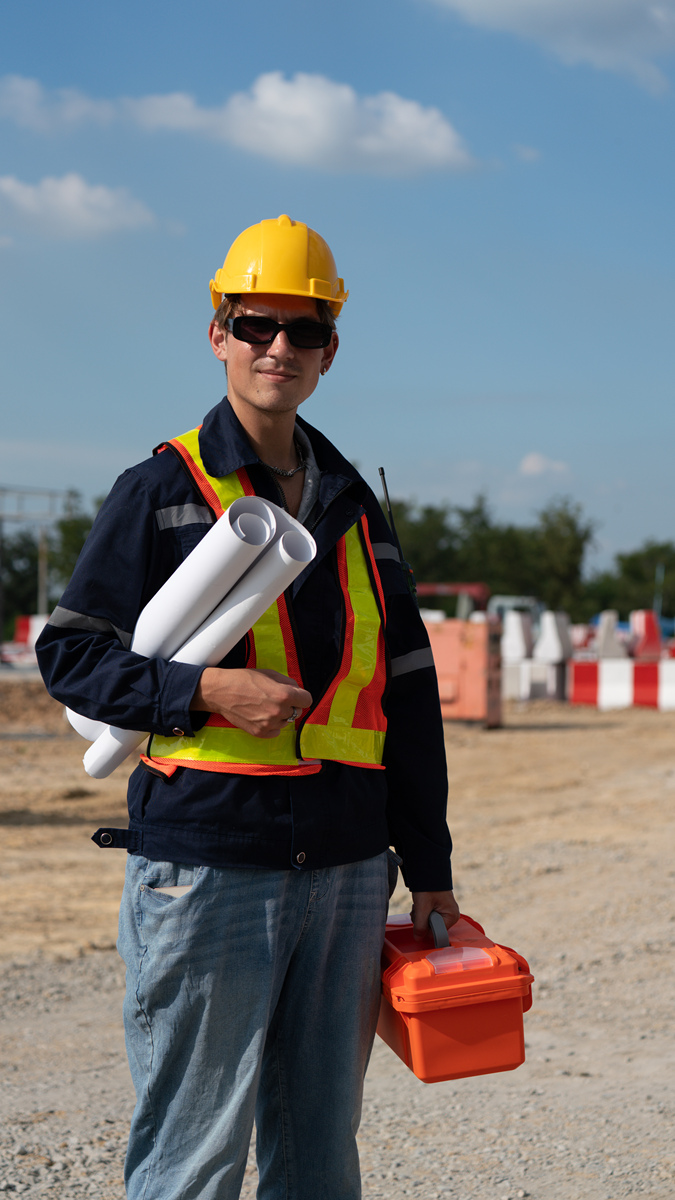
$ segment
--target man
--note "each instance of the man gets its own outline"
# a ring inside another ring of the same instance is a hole
[[[129,1200],[234,1200],[239,1194],[255,1116],[260,1200],[355,1200],[361,1194],[356,1144],[363,1080],[378,1018],[381,950],[389,889],[388,846],[395,845],[411,892],[416,930],[422,936],[433,908],[451,925],[459,915],[451,890],[450,841],[445,822],[447,783],[438,694],[429,644],[380,507],[359,474],[322,435],[296,415],[334,361],[339,343],[334,321],[348,295],[325,240],[305,225],[284,216],[247,229],[236,240],[210,288],[216,314],[208,332],[212,349],[227,370],[228,394],[196,429],[163,444],[158,454],[122,475],[101,510],[70,583],[39,642],[40,665],[51,694],[79,712],[119,727],[151,730],[152,738],[129,782],[129,830],[98,830],[96,842],[129,850],[118,946],[128,968],[124,1026],[136,1097],[125,1175]],[[219,667],[206,669],[139,656],[128,649],[140,610],[236,497],[253,492],[284,507],[313,532],[317,556]]]

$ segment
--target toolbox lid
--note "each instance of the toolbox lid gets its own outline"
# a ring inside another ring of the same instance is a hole
[[[435,974],[445,974],[493,966],[491,956],[484,950],[477,947],[467,947],[451,946],[431,951],[426,955],[427,961],[432,963]]]
[[[402,1012],[418,1012],[517,997],[522,997],[524,1011],[531,1005],[531,986],[533,979],[526,961],[514,951],[490,941],[480,926],[470,918],[463,916],[449,931],[450,947],[434,948],[432,937],[422,940],[415,940],[412,921],[409,916],[396,914],[387,920],[383,953],[382,991],[392,1007]]]

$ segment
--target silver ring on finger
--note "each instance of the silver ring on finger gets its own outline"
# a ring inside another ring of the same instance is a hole
[[[299,715],[301,710],[297,707],[293,707],[292,714],[286,719],[286,723],[294,723]]]

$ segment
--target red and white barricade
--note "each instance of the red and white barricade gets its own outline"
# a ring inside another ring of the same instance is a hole
[[[656,708],[662,711],[675,710],[675,659],[663,659],[659,661],[643,662],[627,659],[606,659],[597,661],[570,661],[568,668],[568,698],[570,703],[592,705],[603,711],[637,706]]]

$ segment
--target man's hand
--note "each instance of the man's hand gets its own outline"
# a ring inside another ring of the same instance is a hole
[[[451,928],[458,920],[460,916],[459,908],[452,891],[439,891],[435,892],[412,892],[413,903],[411,913],[414,926],[414,936],[417,941],[429,937],[430,933],[428,925],[429,916],[432,911],[437,911],[442,915],[447,929]]]
[[[205,668],[190,705],[190,709],[219,714],[235,726],[256,737],[265,738],[276,738],[295,710],[297,715],[312,704],[312,698],[309,692],[297,686],[295,681],[273,670]]]

